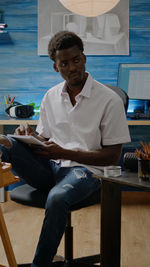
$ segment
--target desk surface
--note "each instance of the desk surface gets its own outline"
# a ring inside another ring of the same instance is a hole
[[[138,174],[136,173],[129,172],[125,173],[127,172],[122,172],[122,176],[118,177],[108,177],[100,176],[101,179],[109,182],[116,183],[123,185],[124,185],[137,188],[148,191],[150,191],[150,181],[142,181],[139,177],[138,179]]]
[[[13,118],[6,114],[0,114],[0,125],[13,125],[24,124],[22,123],[26,122],[31,125],[37,125],[38,119],[39,119],[39,115],[35,115],[29,118],[21,119],[23,118],[18,119],[20,118]],[[150,125],[150,120],[127,120],[129,126],[130,125]]]
[[[25,123],[25,122],[31,125],[37,125],[38,119],[39,119],[39,115],[35,115],[29,118],[13,118],[6,114],[7,115],[0,114],[0,125],[19,125]]]

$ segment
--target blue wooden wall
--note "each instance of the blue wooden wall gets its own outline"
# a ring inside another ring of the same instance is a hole
[[[16,99],[24,104],[30,101],[36,102],[38,106],[46,90],[61,80],[59,74],[53,71],[52,63],[47,56],[37,56],[37,0],[0,0],[0,10],[3,22],[8,23],[7,33],[0,34],[0,113],[4,112],[5,106],[3,95],[6,94],[16,95]],[[129,56],[87,56],[87,70],[92,74],[94,78],[103,83],[108,83],[116,85],[117,83],[119,64],[122,63],[150,63],[150,0],[130,0],[130,52]]]

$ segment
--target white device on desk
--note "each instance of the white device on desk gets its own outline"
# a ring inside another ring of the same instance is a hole
[[[5,110],[7,114],[11,117],[22,118],[28,118],[34,115],[34,107],[30,105],[24,105],[18,102],[14,102],[14,104],[10,104],[6,109],[7,110]]]

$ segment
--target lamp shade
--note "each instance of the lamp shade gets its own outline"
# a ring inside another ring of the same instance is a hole
[[[66,8],[74,13],[84,16],[89,17],[94,17],[105,13],[112,9],[114,6],[118,4],[120,0],[59,0]]]

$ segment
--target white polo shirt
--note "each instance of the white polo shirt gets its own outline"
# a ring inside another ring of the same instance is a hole
[[[88,151],[101,149],[103,145],[108,145],[121,144],[130,142],[130,138],[123,102],[120,97],[112,90],[106,86],[96,81],[88,74],[87,80],[81,92],[76,97],[76,105],[73,107],[66,89],[66,82],[63,82],[48,90],[43,99],[41,105],[40,116],[36,131],[45,138],[49,138],[49,140],[54,142],[62,147],[67,149]],[[104,167],[85,165],[68,160],[61,160],[61,166],[75,166],[80,165],[84,166],[96,174],[100,174]]]

